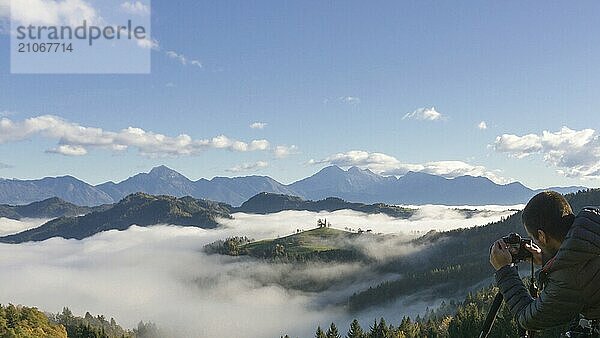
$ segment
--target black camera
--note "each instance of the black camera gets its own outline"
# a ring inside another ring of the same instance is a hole
[[[509,245],[509,249],[512,255],[513,263],[517,263],[533,256],[532,253],[525,248],[525,244],[532,245],[532,240],[529,238],[522,238],[518,233],[512,233],[502,238],[505,243]]]

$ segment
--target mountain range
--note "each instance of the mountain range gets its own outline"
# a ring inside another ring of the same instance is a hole
[[[285,185],[267,176],[223,177],[193,181],[176,171],[164,166],[159,166],[146,173],[140,173],[119,183],[109,182],[94,186],[70,176],[34,180],[0,179],[0,204],[21,205],[56,197],[77,205],[92,206],[114,203],[133,193],[142,192],[155,195],[168,195],[178,197],[190,196],[196,198],[217,201],[237,206],[259,193],[264,192],[295,196],[311,200],[318,200],[330,197],[337,197],[351,202],[401,204],[441,204],[452,205],[517,204],[524,203],[539,190],[533,190],[517,182],[504,185],[497,184],[485,177],[462,176],[451,179],[419,172],[410,172],[400,177],[378,175],[367,169],[352,167],[347,170],[334,166],[326,167],[310,177]],[[585,189],[584,187],[559,187],[553,189],[563,193],[567,193]]]

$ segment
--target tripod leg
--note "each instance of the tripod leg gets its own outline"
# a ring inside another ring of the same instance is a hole
[[[486,317],[483,328],[478,338],[487,338],[491,330],[499,309],[502,304],[503,300],[503,296],[499,291],[495,297],[491,307]]]

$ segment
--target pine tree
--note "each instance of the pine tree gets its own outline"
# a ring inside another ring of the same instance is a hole
[[[391,336],[391,333],[389,327],[388,327],[384,318],[380,318],[380,322],[377,329],[378,336],[376,337],[381,338],[387,338]]]
[[[315,338],[327,338],[327,337],[323,331],[320,326],[318,326],[315,336]]]
[[[378,338],[378,323],[376,319],[375,319],[373,324],[374,325],[370,326],[369,338]]]
[[[326,334],[326,338],[341,338],[341,337],[335,324],[332,322]]]
[[[347,336],[347,338],[364,338],[365,334],[359,323],[357,319],[354,319],[351,324]]]

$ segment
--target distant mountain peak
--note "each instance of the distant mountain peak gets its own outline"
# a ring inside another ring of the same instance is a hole
[[[317,174],[324,173],[324,174],[327,173],[327,174],[332,173],[343,173],[345,172],[343,169],[336,165],[330,165],[320,170]]]
[[[177,177],[183,177],[183,175],[176,171],[164,165],[159,166],[155,167],[149,172],[149,175],[161,177],[168,177],[172,178]]]
[[[462,180],[478,181],[483,182],[489,182],[494,183],[492,180],[487,177],[483,176],[464,175],[460,176],[458,176],[451,179]]]
[[[34,202],[29,205],[34,205],[53,204],[72,204],[58,197],[52,197],[39,201]]]
[[[348,174],[352,176],[361,176],[373,178],[382,178],[383,176],[376,173],[375,173],[369,169],[368,168],[362,169],[356,166],[352,166],[347,170],[347,174]]]
[[[371,175],[376,175],[381,176],[375,173],[371,170],[368,168],[363,169],[365,170],[361,170],[364,172]]]

